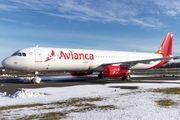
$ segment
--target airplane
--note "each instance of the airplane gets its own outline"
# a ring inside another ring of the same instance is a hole
[[[60,48],[41,47],[35,46],[37,47],[26,48],[18,50],[9,57],[5,58],[2,62],[3,67],[10,69],[24,71],[42,72],[55,71],[64,71],[69,72],[73,76],[80,76],[89,75],[95,72],[99,72],[98,77],[100,79],[106,77],[120,78],[123,80],[131,80],[130,74],[131,70],[143,69],[147,70],[159,67],[163,65],[172,60],[180,58],[180,56],[172,57],[172,52],[173,32],[168,32],[163,42],[160,47],[156,53],[134,52],[117,51],[97,50],[78,49]]]

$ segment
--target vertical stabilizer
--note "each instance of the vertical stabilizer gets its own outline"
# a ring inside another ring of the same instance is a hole
[[[173,33],[172,32],[168,32],[165,38],[158,51],[155,53],[160,54],[161,54],[165,57],[170,57],[168,56],[172,55],[172,47],[173,37]]]

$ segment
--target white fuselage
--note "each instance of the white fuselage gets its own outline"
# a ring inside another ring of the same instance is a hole
[[[134,60],[141,60],[155,58],[162,58],[162,55],[160,54],[149,53],[131,52],[110,51],[96,50],[74,49],[55,48],[35,47],[33,48],[28,48],[19,50],[11,56],[3,60],[2,64],[7,68],[18,70],[31,71],[102,71],[103,68],[102,65],[107,63],[126,62]],[[150,61],[152,62],[143,63],[139,63],[131,65],[130,69],[148,69],[158,64],[161,61]]]

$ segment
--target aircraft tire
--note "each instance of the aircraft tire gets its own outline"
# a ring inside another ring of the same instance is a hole
[[[126,76],[126,80],[129,81],[131,80],[131,78],[129,74]]]
[[[98,74],[98,79],[100,79],[104,78],[104,74]]]
[[[122,79],[123,80],[125,80],[130,81],[131,79],[130,75],[128,74],[127,76],[123,76]]]

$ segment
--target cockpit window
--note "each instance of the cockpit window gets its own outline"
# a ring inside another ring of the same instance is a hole
[[[13,56],[26,56],[26,53],[22,52],[24,53],[18,52],[16,52],[11,55]]]
[[[22,56],[22,54],[20,53],[18,53],[17,56]]]
[[[15,56],[19,53],[17,52],[16,52],[11,55],[11,56]]]
[[[23,56],[26,56],[26,53],[22,53]]]

